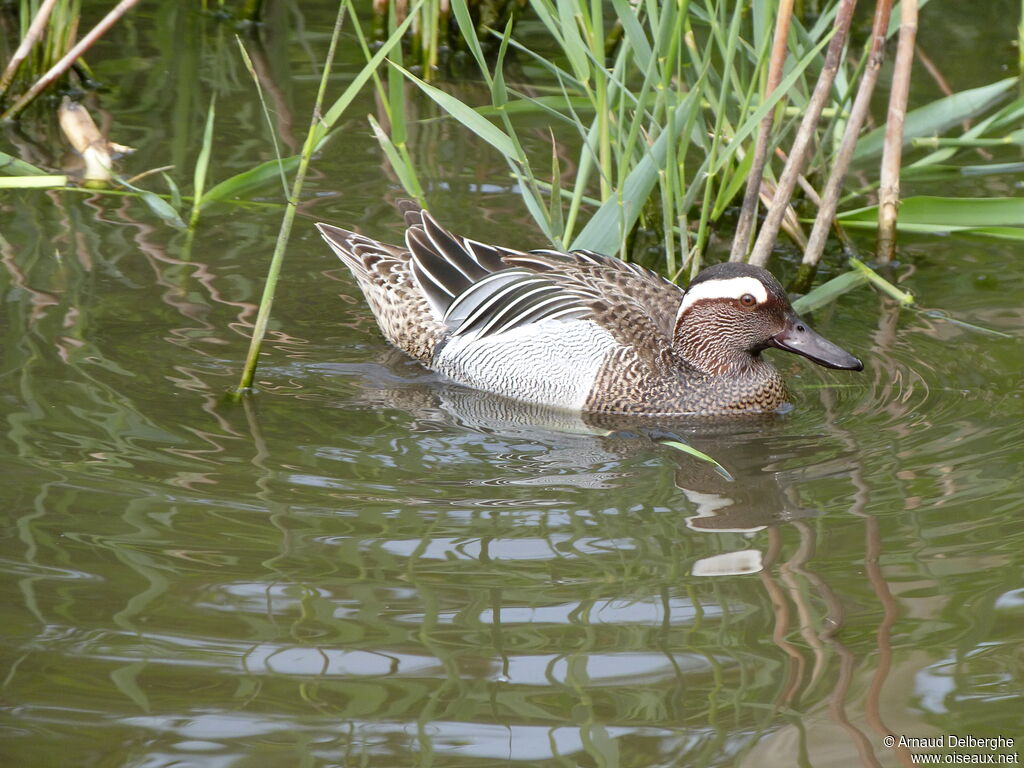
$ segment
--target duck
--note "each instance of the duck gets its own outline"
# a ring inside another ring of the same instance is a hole
[[[398,202],[406,227],[404,245],[393,245],[326,223],[315,224],[324,240],[354,276],[386,340],[425,366],[455,383],[527,403],[584,414],[675,417],[771,413],[787,407],[789,395],[780,372],[762,353],[772,348],[794,353],[826,368],[861,371],[863,362],[817,333],[796,314],[780,282],[764,268],[739,262],[718,263],[699,272],[686,289],[637,264],[587,250],[520,250],[493,245],[453,234],[414,201]]]

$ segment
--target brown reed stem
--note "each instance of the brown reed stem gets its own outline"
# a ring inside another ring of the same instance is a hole
[[[767,149],[776,110],[772,110],[761,120],[755,146],[755,153],[751,168],[747,178],[746,188],[736,231],[733,239],[729,261],[742,261],[745,257],[749,246],[757,209],[762,177],[767,158]],[[766,101],[781,82],[786,55],[790,24],[793,8],[793,0],[781,0],[778,10],[767,77],[763,96]]]
[[[901,20],[887,118],[886,129],[881,166],[879,194],[879,222],[876,249],[876,258],[883,262],[891,261],[895,251],[900,185],[900,172],[904,125],[914,53],[917,26],[918,6],[917,0],[904,0],[901,4]]]
[[[832,171],[822,195],[817,216],[801,263],[809,267],[816,266],[822,255],[830,227],[834,219],[843,184],[853,155],[858,136],[867,116],[873,91],[877,82],[884,55],[884,49],[893,0],[877,0],[871,37],[871,46],[867,62],[858,91],[854,100]]]
[[[781,223],[797,182],[797,177],[802,171],[815,131],[838,69],[857,0],[841,0],[833,28],[833,35],[826,52],[825,62],[790,151],[789,159],[779,179],[778,187],[749,259],[750,264],[761,266],[766,264],[779,232]]]
[[[70,68],[76,60],[129,10],[137,4],[139,0],[122,0],[102,19],[66,54],[32,85],[30,89],[24,94],[5,112],[0,116],[0,120],[13,119],[44,90],[48,87]]]

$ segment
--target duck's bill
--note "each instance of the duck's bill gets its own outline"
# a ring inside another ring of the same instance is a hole
[[[787,321],[786,328],[780,333],[775,335],[772,340],[775,347],[800,355],[824,367],[847,370],[863,370],[863,365],[860,360],[815,332],[796,315],[791,315]]]

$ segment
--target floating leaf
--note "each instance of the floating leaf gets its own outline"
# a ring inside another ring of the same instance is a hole
[[[661,444],[681,451],[713,465],[718,473],[731,482],[734,479],[728,471],[718,462],[714,458],[683,442],[674,440],[660,440],[656,441]]]

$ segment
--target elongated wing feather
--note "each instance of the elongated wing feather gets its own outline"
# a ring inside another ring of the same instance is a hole
[[[441,226],[430,214],[410,201],[402,201],[399,205],[408,226],[406,233],[406,245],[411,256],[412,271],[428,300],[439,314],[444,314],[455,299],[467,291],[477,282],[496,272],[509,269],[510,265],[503,259],[507,255],[524,255],[520,252],[488,245],[454,235]]]
[[[591,251],[578,250],[567,253],[550,250],[536,250],[520,255],[510,255],[505,259],[510,265],[525,267],[555,279],[584,287],[602,299],[602,306],[608,307],[615,315],[606,317],[597,309],[596,319],[619,334],[624,342],[629,343],[628,336],[638,320],[643,320],[642,327],[638,328],[646,337],[648,327],[658,331],[659,343],[670,344],[675,324],[675,316],[684,294],[680,288],[657,274],[638,265]],[[632,318],[627,325],[622,324],[626,314]]]
[[[496,335],[524,325],[551,320],[587,317],[591,312],[590,304],[596,298],[587,292],[570,289],[544,276],[522,269],[505,269],[476,283],[454,301],[443,319],[453,336],[470,336],[477,338]]]

